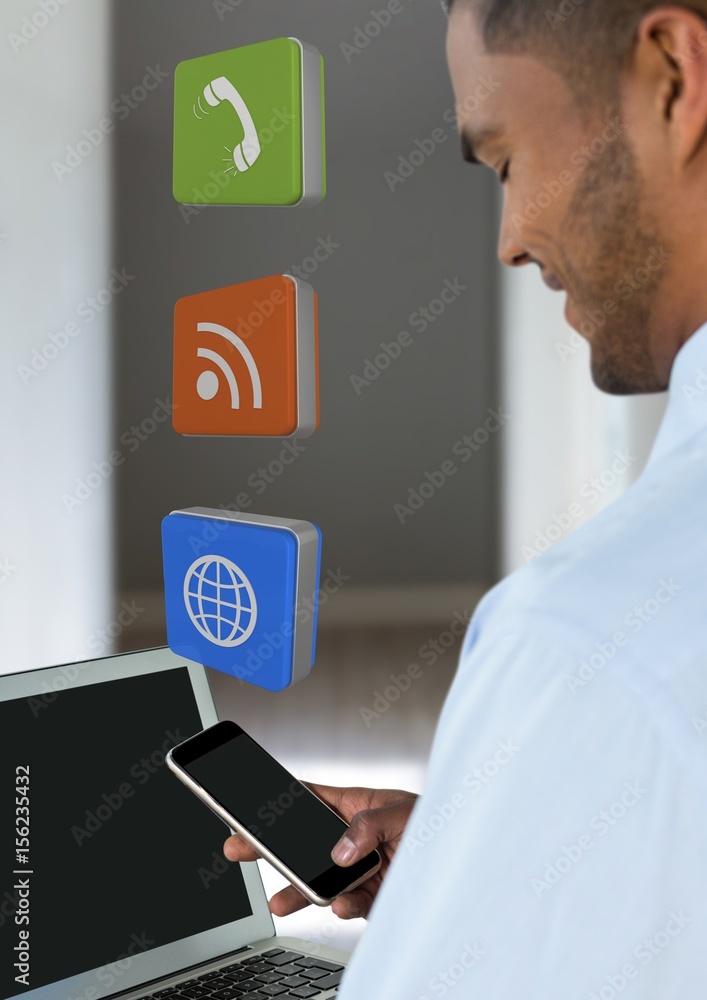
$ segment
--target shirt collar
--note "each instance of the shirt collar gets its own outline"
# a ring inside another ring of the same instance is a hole
[[[707,322],[685,342],[676,356],[670,378],[668,406],[648,461],[646,468],[661,460],[700,431],[707,428]]]

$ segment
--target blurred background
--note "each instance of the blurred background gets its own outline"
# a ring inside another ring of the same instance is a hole
[[[464,626],[484,592],[613,500],[640,475],[664,409],[665,398],[610,399],[592,387],[587,347],[563,320],[564,299],[545,288],[535,267],[503,275],[496,258],[501,193],[493,174],[462,163],[444,54],[446,20],[437,0],[403,1],[382,28],[369,1],[275,0],[4,0],[0,14],[4,116],[0,237],[3,327],[0,391],[3,489],[0,495],[0,619],[4,672],[91,658],[165,643],[159,522],[176,507],[229,505],[246,492],[255,512],[316,521],[324,533],[322,572],[337,573],[342,585],[321,605],[317,665],[304,685],[276,696],[210,672],[219,713],[240,721],[297,775],[322,781],[420,789],[437,717],[454,672]],[[295,210],[214,208],[186,214],[171,196],[172,94],[174,67],[183,59],[287,34],[316,45],[325,60],[328,194],[320,206]],[[280,462],[283,441],[181,439],[170,425],[172,311],[179,296],[299,268],[319,293],[321,426],[290,465]],[[285,931],[349,946],[361,928],[309,910],[282,923]],[[457,471],[415,512],[401,513],[415,491],[451,459]],[[411,687],[374,716],[376,700],[413,663],[422,671]],[[404,330],[414,342],[373,380],[368,366]],[[459,291],[423,332],[419,318],[449,282]],[[633,456],[624,475],[610,472],[617,451]],[[596,477],[601,485],[592,501],[583,487]],[[566,517],[579,501],[583,517]]]

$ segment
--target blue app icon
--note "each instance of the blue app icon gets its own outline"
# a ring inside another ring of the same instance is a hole
[[[309,522],[204,508],[191,508],[169,514],[162,523],[163,553],[168,642],[173,652],[263,688],[277,692],[299,681],[309,673],[314,662],[321,551],[321,530]]]

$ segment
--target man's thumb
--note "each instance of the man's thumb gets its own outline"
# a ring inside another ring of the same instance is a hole
[[[334,862],[345,867],[365,857],[381,844],[397,838],[404,828],[405,822],[400,816],[397,806],[363,810],[353,817],[348,831],[335,846],[332,852]]]

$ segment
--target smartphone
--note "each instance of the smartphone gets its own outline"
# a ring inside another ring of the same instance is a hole
[[[339,895],[350,891],[373,875],[380,868],[381,858],[376,850],[352,866],[340,867],[332,861],[331,850],[349,827],[331,808],[299,781],[236,724],[230,721],[222,721],[170,749],[166,758],[168,766],[211,810],[282,874],[313,904],[327,906]]]

